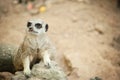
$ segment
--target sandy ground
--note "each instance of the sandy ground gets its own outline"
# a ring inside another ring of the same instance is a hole
[[[103,79],[104,80],[120,80],[120,51],[119,53],[120,47],[120,24],[119,22],[120,18],[120,14],[119,10],[115,6],[116,4],[114,0],[97,0],[93,2],[93,0],[90,1],[92,2],[80,2],[72,1],[67,1],[61,2],[53,5],[44,13],[43,13],[36,15],[31,15],[20,6],[22,5],[15,5],[11,7],[3,9],[3,8],[7,6],[1,5],[3,10],[1,10],[0,27],[0,42],[11,43],[11,44],[19,46],[21,42],[22,42],[25,35],[25,31],[26,25],[27,20],[33,18],[40,18],[44,20],[49,24],[49,28],[48,33],[47,33],[55,45],[57,49],[57,60],[60,66],[65,70],[66,74],[68,74],[68,79],[71,80],[89,80],[90,78],[99,77]],[[10,3],[12,2],[7,2]]]

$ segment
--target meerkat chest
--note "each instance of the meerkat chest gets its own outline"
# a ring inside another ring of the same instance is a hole
[[[44,40],[42,39],[28,39],[27,42],[28,48],[29,46],[32,50],[36,50],[37,52],[41,50],[42,50],[42,49],[44,45]]]

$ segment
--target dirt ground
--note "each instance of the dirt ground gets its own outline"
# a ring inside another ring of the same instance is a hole
[[[68,80],[90,80],[90,79],[95,77],[99,77],[103,80],[120,80],[120,30],[120,13],[119,9],[116,8],[116,4],[115,0],[91,0],[90,2],[86,0],[86,2],[79,2],[75,1],[67,0],[53,4],[52,5],[45,13],[38,14],[36,15],[32,15],[24,9],[22,5],[14,5],[12,4],[12,0],[4,0],[7,2],[1,2],[0,9],[0,42],[4,43],[8,43],[19,46],[21,42],[22,42],[25,35],[25,31],[26,25],[27,20],[33,18],[38,18],[42,19],[48,23],[49,25],[49,29],[47,34],[48,34],[52,41],[55,45],[57,49],[57,54],[56,59],[59,64],[64,70],[68,76]]]

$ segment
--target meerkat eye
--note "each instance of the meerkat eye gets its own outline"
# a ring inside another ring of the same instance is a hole
[[[40,23],[36,23],[35,26],[38,30],[39,29],[43,27],[42,26]]]
[[[29,22],[27,23],[27,27],[29,27],[33,24],[30,22]]]

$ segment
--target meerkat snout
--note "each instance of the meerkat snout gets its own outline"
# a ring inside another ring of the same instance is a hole
[[[33,30],[33,28],[29,28],[29,32],[32,32]]]

